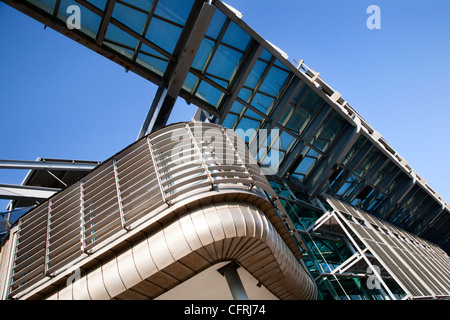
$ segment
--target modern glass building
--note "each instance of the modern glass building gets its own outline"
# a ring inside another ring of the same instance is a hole
[[[450,296],[449,250],[450,205],[418,175],[384,138],[353,109],[342,96],[302,62],[292,65],[284,52],[264,39],[242,20],[240,12],[220,1],[180,0],[95,0],[90,1],[36,0],[22,1],[2,0],[9,5],[154,83],[159,88],[136,142],[102,163],[51,161],[3,161],[0,166],[30,168],[30,178],[43,169],[56,173],[73,174],[64,186],[49,184],[36,178],[37,183],[1,187],[2,197],[12,199],[10,211],[21,207],[30,199],[41,203],[6,228],[1,254],[1,289],[3,299],[180,299],[184,298],[331,299],[439,299]],[[193,121],[166,126],[168,118],[178,97],[199,107]],[[218,296],[211,296],[206,289],[208,283],[226,284]],[[76,14],[82,17],[80,25],[76,25]]]

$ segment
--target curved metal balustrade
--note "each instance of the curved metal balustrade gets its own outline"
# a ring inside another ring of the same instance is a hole
[[[315,286],[308,273],[296,260],[300,258],[303,244],[298,236],[289,229],[292,224],[265,177],[239,137],[233,132],[214,124],[191,122],[171,125],[139,140],[94,169],[81,180],[60,192],[21,218],[18,224],[14,257],[9,289],[9,298],[42,298],[64,283],[74,268],[92,268],[96,261],[103,260],[118,250],[125,240],[130,243],[144,233],[151,235],[155,228],[172,223],[188,211],[214,203],[233,201],[240,203],[250,203],[261,210],[276,230],[297,265],[292,267],[304,273],[303,288],[296,289],[311,292],[303,297],[312,298],[316,296]],[[303,296],[286,288],[293,297]],[[278,252],[271,252],[276,257]]]

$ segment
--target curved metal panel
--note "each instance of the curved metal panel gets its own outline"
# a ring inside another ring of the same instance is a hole
[[[317,290],[314,282],[296,259],[262,211],[249,204],[236,203],[226,204],[222,203],[201,207],[186,213],[186,215],[127,248],[121,253],[89,272],[85,276],[88,280],[81,278],[71,286],[62,289],[48,297],[62,299],[79,297],[88,298],[77,294],[76,290],[85,290],[82,286],[87,286],[92,299],[127,298],[128,294],[143,282],[161,285],[165,277],[170,276],[181,280],[175,283],[165,283],[162,289],[169,290],[182,281],[186,280],[200,271],[221,261],[232,260],[236,261],[262,283],[270,291],[280,298],[287,299],[316,299]],[[181,225],[186,225],[191,222],[197,237],[187,236]],[[146,294],[148,299],[157,297],[161,292],[144,291],[140,294]],[[196,270],[198,256],[205,260],[200,270]],[[245,229],[249,221],[260,231],[254,234],[252,228]],[[222,230],[238,230],[248,230],[238,236],[235,232],[227,233]],[[120,265],[119,258],[127,261],[125,271]],[[133,277],[126,276],[128,268],[132,269]],[[202,245],[198,247],[198,238],[204,239]],[[239,241],[239,245],[234,245],[232,241]],[[145,267],[154,263],[155,267]],[[205,255],[204,249],[211,254]],[[141,270],[139,276],[135,270]]]

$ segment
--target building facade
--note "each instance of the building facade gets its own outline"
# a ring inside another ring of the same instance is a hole
[[[200,274],[227,281],[235,294],[256,290],[255,297],[286,299],[400,299],[444,298],[450,295],[449,257],[450,207],[385,139],[313,70],[301,63],[292,66],[284,52],[265,40],[244,22],[239,12],[220,1],[71,1],[4,1],[4,2],[156,84],[159,88],[140,132],[138,141],[91,171],[83,178],[49,198],[42,198],[41,204],[23,216],[9,231],[9,237],[2,247],[2,289],[4,298],[89,298],[93,299],[183,297],[182,283],[198,280],[191,288],[202,282]],[[178,97],[199,107],[194,122],[164,127]],[[68,5],[77,5],[84,18],[79,28],[67,29]],[[171,171],[170,157],[182,158],[179,153],[172,154],[171,146],[183,149],[183,140],[190,151],[175,172]],[[189,239],[187,230],[196,231],[196,236]],[[221,272],[210,269],[219,262]]]

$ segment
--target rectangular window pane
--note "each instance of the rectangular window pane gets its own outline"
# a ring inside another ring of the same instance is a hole
[[[231,81],[234,74],[239,64],[242,54],[239,52],[230,48],[226,47],[220,44],[215,53],[207,70],[207,73],[226,79]]]
[[[195,95],[196,96],[201,99],[208,103],[214,107],[217,107],[221,99],[224,95],[223,93],[206,82],[202,81],[199,86]]]
[[[232,21],[229,25],[222,40],[225,43],[239,49],[243,51],[245,50],[251,38],[249,34],[248,34],[241,28],[235,23]]]
[[[181,0],[183,1],[175,0],[159,0],[157,6],[155,10],[155,14],[179,24],[184,25],[190,12],[194,2],[194,0]]]
[[[288,72],[272,67],[269,71],[262,84],[259,89],[259,91],[260,91],[273,96],[277,96],[279,93],[289,74]]]
[[[146,34],[146,38],[166,51],[172,53],[177,43],[181,33],[182,29],[174,25],[161,20],[154,17],[151,21],[148,30]]]
[[[114,10],[111,16],[116,19],[141,35],[146,20],[148,15],[124,5],[119,3],[115,3]]]

